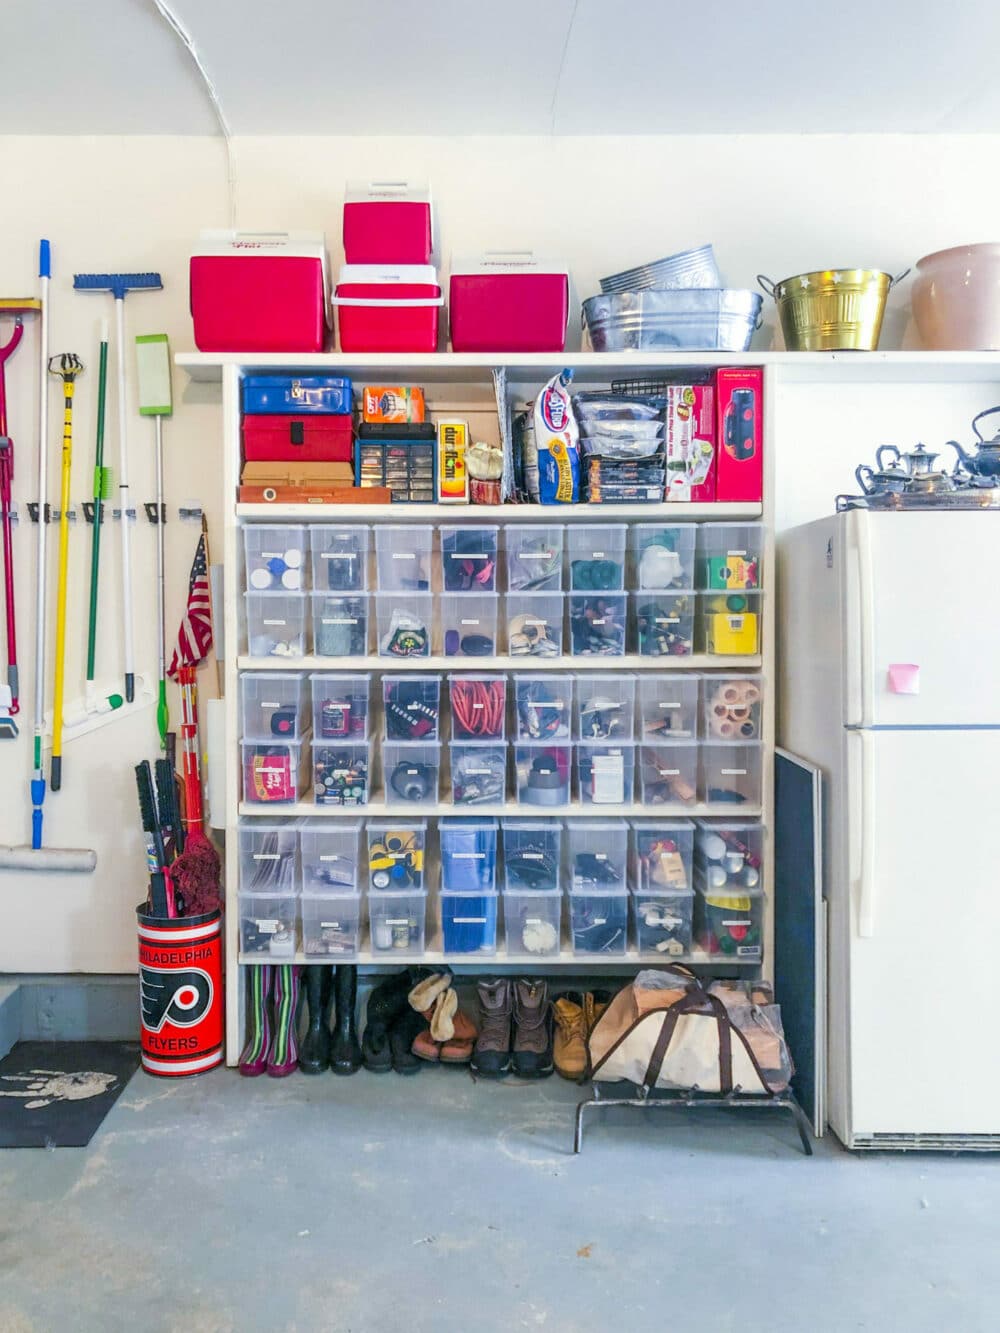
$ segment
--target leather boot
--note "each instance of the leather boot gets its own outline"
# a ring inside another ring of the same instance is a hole
[[[553,1070],[553,1048],[551,1011],[546,982],[542,979],[517,979],[514,984],[513,1011],[514,1025],[513,1066],[516,1073],[525,1078],[538,1078],[550,1075]]]
[[[412,1051],[414,1041],[426,1027],[426,1021],[423,1014],[408,1008],[396,1021],[390,1030],[390,1044],[393,1070],[399,1074],[406,1076],[419,1073],[422,1067],[422,1061]]]
[[[481,1077],[490,1078],[500,1078],[509,1071],[511,1063],[512,984],[509,977],[480,980],[478,984],[478,993],[481,1015],[480,1030],[471,1063],[472,1071]]]
[[[555,1022],[554,1049],[554,1062],[556,1071],[561,1077],[576,1082],[581,1082],[586,1076],[589,1064],[587,1043],[588,1030],[584,997],[578,992],[567,992],[556,999],[553,1006],[553,1014]]]
[[[271,1040],[271,1024],[269,1011],[273,969],[270,965],[252,966],[247,969],[247,987],[248,1005],[246,1042],[239,1061],[239,1074],[249,1077],[255,1077],[264,1073],[267,1066],[268,1052]]]
[[[330,1035],[328,1024],[328,1012],[332,990],[332,968],[316,964],[303,967],[303,979],[308,1011],[308,1023],[306,1032],[300,1044],[299,1057],[299,1069],[308,1074],[320,1074],[329,1067]]]
[[[390,1042],[390,1031],[394,1023],[408,1008],[407,995],[415,982],[411,970],[407,969],[401,973],[383,980],[370,992],[366,1013],[366,1024],[362,1042],[362,1053],[365,1067],[373,1072],[387,1072],[394,1067]]]
[[[356,1030],[357,984],[357,964],[338,964],[335,970],[334,988],[336,1015],[330,1047],[330,1067],[335,1074],[349,1075],[354,1073],[362,1066],[362,1053]]]
[[[272,1000],[273,1004],[273,1032],[267,1055],[267,1074],[272,1077],[284,1077],[294,1072],[298,1062],[296,1023],[298,1008],[298,969],[291,964],[273,966]]]

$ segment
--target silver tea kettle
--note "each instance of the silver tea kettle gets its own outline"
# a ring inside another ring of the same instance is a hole
[[[937,452],[930,451],[922,444],[918,444],[913,450],[901,452],[900,458],[905,464],[908,477],[903,493],[912,494],[927,495],[954,491],[957,487],[954,479],[949,473],[934,468],[934,464],[939,456]]]
[[[968,473],[974,484],[991,485],[1000,483],[1000,431],[990,440],[985,439],[977,423],[986,417],[1000,412],[1000,405],[980,412],[972,421],[972,428],[979,442],[974,453],[970,454],[956,441],[948,441],[949,445],[955,449],[964,472]]]
[[[855,472],[856,479],[863,494],[871,496],[903,492],[911,474],[901,465],[901,457],[899,449],[893,445],[881,445],[876,451],[876,469],[864,464],[859,465]],[[884,456],[890,456],[890,462],[883,461]]]

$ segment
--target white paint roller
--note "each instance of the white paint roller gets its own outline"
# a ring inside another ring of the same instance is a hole
[[[90,873],[96,868],[97,856],[93,849],[33,849],[27,846],[14,846],[0,845],[0,870],[66,873]]]

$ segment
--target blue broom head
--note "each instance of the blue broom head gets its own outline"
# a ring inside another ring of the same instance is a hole
[[[92,290],[111,291],[116,300],[123,299],[128,291],[145,289],[150,290],[161,289],[163,285],[160,274],[155,272],[144,273],[120,273],[80,274],[74,275],[74,288],[78,290]]]

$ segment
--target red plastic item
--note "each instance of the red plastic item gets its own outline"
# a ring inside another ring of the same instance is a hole
[[[425,265],[429,262],[433,246],[432,215],[430,192],[427,188],[403,181],[348,182],[343,213],[343,241],[346,263],[351,264]]]
[[[243,437],[244,457],[245,461],[351,462],[353,458],[352,419],[351,414],[316,414],[299,417],[279,414],[250,414],[243,417]]]
[[[340,349],[345,352],[434,352],[437,348],[440,310],[443,302],[435,268],[424,265],[387,267],[362,265],[346,265],[341,271],[333,302],[338,311]]]
[[[196,347],[202,352],[323,352],[326,347],[330,322],[327,300],[328,272],[324,238],[318,233],[287,233],[261,234],[215,231],[202,233],[197,251],[190,260],[190,303]]]
[[[449,294],[451,346],[454,352],[562,352],[565,347],[569,306],[569,283],[566,269],[540,261],[531,251],[489,252],[470,258],[456,257],[452,265]]]
[[[763,476],[762,427],[762,387],[763,373],[760,368],[745,369],[727,368],[716,372],[716,432],[717,438],[716,497],[719,502],[760,502],[762,498]]]

